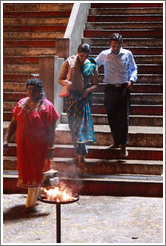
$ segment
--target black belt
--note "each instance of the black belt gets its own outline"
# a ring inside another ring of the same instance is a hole
[[[107,84],[107,86],[116,87],[118,88],[125,87],[126,83],[122,83],[124,84]]]

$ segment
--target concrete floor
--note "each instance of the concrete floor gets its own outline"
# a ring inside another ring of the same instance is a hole
[[[161,198],[130,197],[96,196],[80,196],[79,201],[69,204],[61,205],[61,239],[62,243],[69,244],[126,244],[157,243],[165,245],[163,241],[163,199]],[[27,217],[23,215],[23,210],[26,198],[26,194],[5,194],[3,197],[3,209],[4,213],[3,220],[3,243],[18,244],[16,243],[55,244],[56,242],[56,206],[53,204],[43,203],[38,200],[36,208],[38,212],[34,213]]]

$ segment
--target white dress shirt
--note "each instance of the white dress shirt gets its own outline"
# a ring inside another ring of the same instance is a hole
[[[134,59],[133,55],[130,51],[126,49],[120,48],[119,54],[115,55],[112,51],[112,49],[111,48],[101,52],[98,56],[97,55],[96,61],[99,68],[102,65],[104,65],[104,82],[108,83],[109,84],[122,84],[130,81],[136,82],[137,78],[137,66]]]

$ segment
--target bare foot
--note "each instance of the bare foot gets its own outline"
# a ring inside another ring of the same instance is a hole
[[[105,149],[110,150],[114,149],[119,148],[119,145],[113,144],[112,144]]]
[[[83,165],[86,163],[84,155],[78,155],[78,162],[77,162],[79,167],[85,166]]]
[[[25,215],[26,215],[37,212],[36,207],[34,206],[30,207],[25,207],[23,212],[24,214]]]
[[[126,148],[126,145],[122,145],[124,144],[120,145],[121,150],[120,153],[122,158],[127,158],[128,156],[128,152]]]

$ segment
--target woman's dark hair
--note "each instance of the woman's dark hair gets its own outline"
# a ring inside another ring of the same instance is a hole
[[[89,44],[85,43],[81,44],[80,44],[77,51],[80,52],[78,53],[84,52],[89,54],[91,52],[91,48]]]
[[[43,86],[43,82],[40,80],[36,78],[31,78],[33,79],[28,79],[26,83],[26,87],[27,89],[29,85],[38,87],[40,90],[40,95],[39,102],[42,103],[43,99],[46,98],[46,94],[45,94]]]
[[[118,33],[114,33],[110,38],[109,42],[111,43],[113,41],[118,41],[121,45],[123,41],[122,35],[121,35]]]

